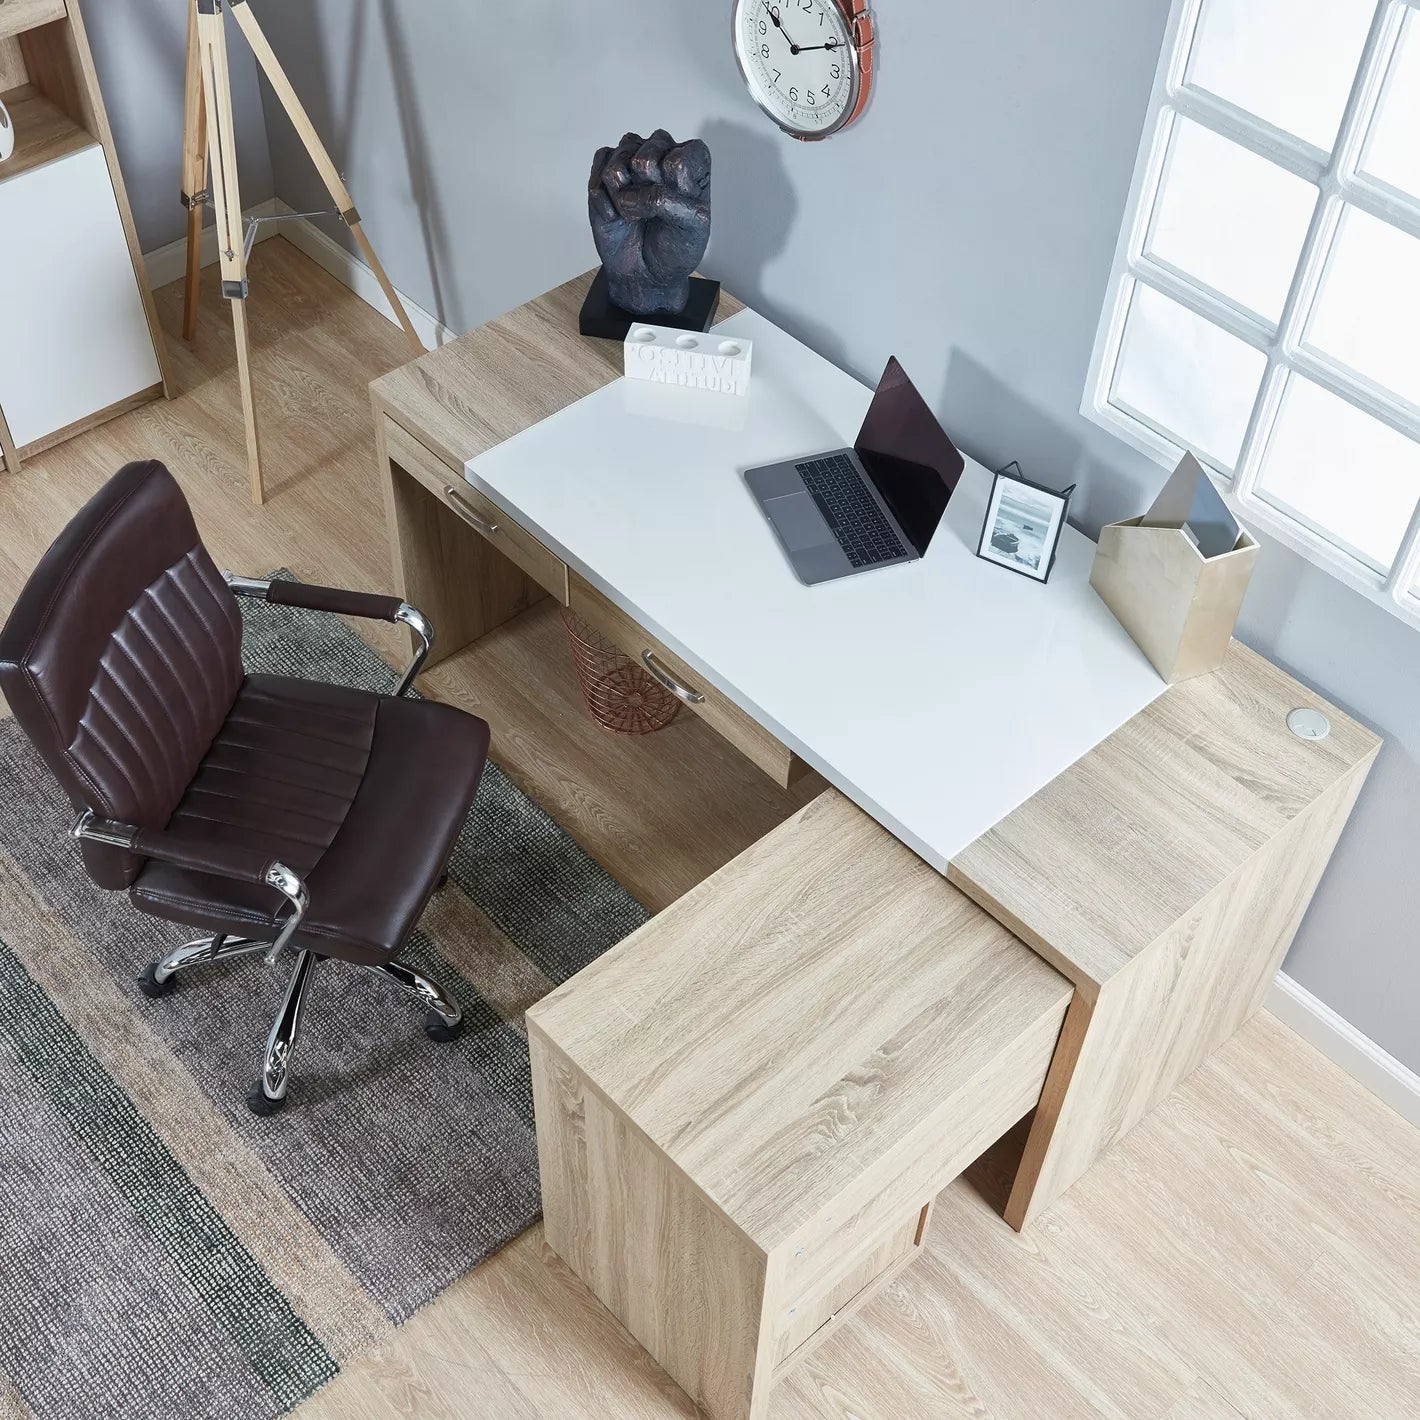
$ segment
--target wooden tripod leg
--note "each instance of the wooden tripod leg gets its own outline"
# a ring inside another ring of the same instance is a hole
[[[18,473],[20,469],[20,460],[14,444],[2,409],[0,409],[0,463],[8,473]]]
[[[185,106],[181,198],[187,210],[187,240],[182,337],[189,342],[196,336],[201,262],[201,236],[206,195],[208,160],[208,125],[204,95],[196,0],[189,0],[189,16],[185,90]]]
[[[186,67],[184,131],[182,169],[182,200],[187,210],[187,242],[182,337],[190,342],[196,335],[201,264],[201,242],[208,169],[208,124],[204,98],[196,0],[190,0]]]
[[[231,301],[253,503],[261,504],[265,500],[250,362],[246,302],[248,285],[223,15],[213,0],[197,0],[197,17],[203,93],[205,97],[216,224],[223,294]]]
[[[413,354],[417,356],[426,353],[426,348],[415,329],[409,316],[397,292],[390,281],[361,225],[357,211],[352,204],[342,208],[341,213],[360,249],[404,331]]]
[[[230,8],[249,43],[255,56],[313,162],[399,321],[415,354],[425,353],[425,349],[395,289],[386,274],[362,228],[350,193],[246,0],[231,0]]]
[[[264,488],[250,359],[246,300],[236,299],[231,302],[240,384],[242,406],[252,502],[258,505],[264,504]]]

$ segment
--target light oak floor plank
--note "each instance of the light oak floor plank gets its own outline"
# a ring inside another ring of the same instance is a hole
[[[1019,1128],[939,1198],[924,1256],[785,1380],[771,1407],[771,1420],[1290,1420],[1400,1420],[1420,1414],[1420,1135],[1271,1017],[1261,1015],[1022,1235],[998,1217],[1024,1136]],[[160,457],[174,468],[219,563],[256,575],[283,563],[308,580],[387,591],[387,549],[365,384],[406,357],[402,335],[280,239],[255,249],[250,316],[270,501],[250,506],[229,319],[211,271],[204,273],[202,326],[193,346],[179,341],[181,284],[158,294],[180,392],[29,460],[18,475],[0,474],[0,610],[7,611],[30,568],[80,503],[127,458]],[[692,716],[645,740],[608,736],[585,718],[555,608],[545,603],[433,671],[422,688],[488,717],[499,762],[653,910],[664,906],[787,816],[822,786],[813,780],[782,792]],[[297,1413],[299,1420],[441,1420],[478,1413],[571,1420],[693,1420],[693,1407],[549,1250],[535,1227],[412,1319],[387,1346],[363,1356]],[[397,636],[362,623],[359,631],[392,661],[403,655]]]

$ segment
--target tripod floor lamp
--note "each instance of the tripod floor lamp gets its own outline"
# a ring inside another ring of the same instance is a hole
[[[230,10],[313,162],[334,202],[405,332],[415,355],[425,349],[363,230],[352,197],[246,0],[190,0],[186,80],[182,199],[188,211],[186,277],[183,334],[189,341],[196,332],[204,209],[209,198],[215,210],[223,295],[230,301],[233,316],[252,500],[261,504],[265,496],[251,367],[246,306],[248,291],[247,266],[255,225],[244,232],[237,168],[230,81],[223,9]]]

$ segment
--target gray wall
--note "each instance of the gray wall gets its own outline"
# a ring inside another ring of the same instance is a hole
[[[777,134],[749,103],[730,54],[728,4],[625,0],[609,7],[545,0],[432,5],[426,0],[304,0],[295,6],[260,0],[258,10],[346,173],[368,229],[396,284],[458,331],[471,327],[595,263],[585,217],[584,184],[592,151],[629,128],[704,135],[714,151],[714,235],[706,267],[744,298],[859,376],[873,379],[890,353],[900,354],[966,450],[993,466],[1017,456],[1035,478],[1082,484],[1076,515],[1085,528],[1141,510],[1162,473],[1077,413],[1168,8],[1167,0],[994,0],[879,0],[881,87],[864,122],[824,145],[800,145]],[[1387,735],[1389,742],[1288,962],[1289,973],[1411,1068],[1420,1070],[1420,877],[1412,865],[1420,833],[1420,635],[1275,545],[1266,547],[1241,626],[1241,637]],[[319,205],[311,168],[267,95],[275,189],[291,204]]]
[[[106,0],[85,5],[84,17],[143,251],[151,252],[183,236],[187,224],[180,202],[187,5],[180,0]],[[229,31],[234,120],[244,207],[268,200],[273,194],[271,163],[254,60],[233,25]]]

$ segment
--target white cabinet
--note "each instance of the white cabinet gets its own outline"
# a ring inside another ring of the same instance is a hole
[[[158,385],[163,380],[102,146],[94,144],[8,179],[0,167],[0,405],[14,445],[20,450]]]

